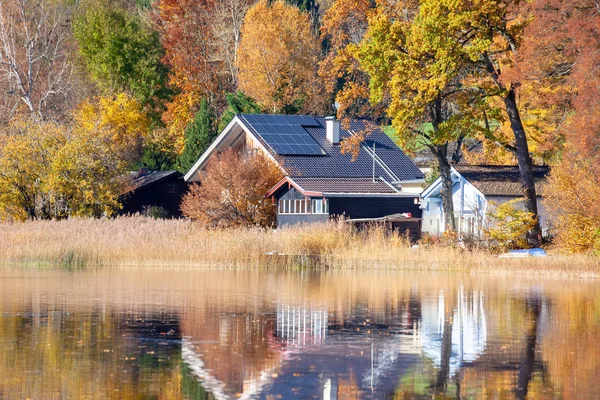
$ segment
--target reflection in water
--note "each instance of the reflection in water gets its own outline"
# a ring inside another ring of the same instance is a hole
[[[43,399],[67,398],[250,399],[304,398],[327,399],[392,398],[529,398],[595,398],[600,391],[600,292],[598,283],[573,281],[514,281],[501,278],[402,272],[291,272],[188,270],[109,270],[75,273],[2,269],[0,277],[0,399],[24,398]]]

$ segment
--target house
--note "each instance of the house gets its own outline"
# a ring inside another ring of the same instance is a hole
[[[424,181],[422,173],[408,157],[381,130],[364,120],[351,120],[348,129],[342,129],[340,122],[331,117],[294,116],[282,115],[241,114],[234,118],[185,176],[187,182],[200,181],[210,157],[229,148],[245,153],[259,152],[277,164],[286,176],[265,195],[278,203],[277,224],[281,226],[299,223],[326,221],[332,216],[344,215],[349,218],[374,218],[403,213],[419,218],[421,214],[418,202]],[[371,130],[354,161],[351,154],[342,154],[340,142],[365,128]]]
[[[181,200],[187,189],[187,185],[181,173],[175,170],[165,171],[149,171],[143,168],[138,171],[131,173],[131,179],[126,191],[121,197],[122,208],[119,214],[129,214],[142,213],[148,208],[153,206],[158,207],[162,207],[167,213],[169,217],[181,217],[180,204]]]
[[[471,165],[457,164],[451,167],[453,200],[455,216],[459,233],[470,234],[481,236],[482,230],[486,223],[486,217],[496,206],[511,200],[523,197],[523,190],[518,166],[488,165]],[[445,231],[441,194],[442,183],[440,177],[421,194],[421,206],[423,210],[422,231],[434,235],[439,235]],[[543,235],[548,235],[549,222],[547,213],[541,201],[543,193],[543,183],[549,172],[549,166],[534,166],[533,171],[536,188],[538,213]]]

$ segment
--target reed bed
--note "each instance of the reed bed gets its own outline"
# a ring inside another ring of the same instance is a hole
[[[372,269],[377,268],[499,273],[522,273],[593,278],[600,276],[600,261],[594,257],[557,255],[545,258],[501,259],[483,250],[468,251],[457,247],[414,247],[403,237],[389,234],[378,228],[357,232],[342,222],[293,227],[275,230],[253,228],[221,229],[208,229],[199,224],[184,220],[161,220],[137,216],[112,219],[78,219],[0,224],[0,263],[6,265],[23,265],[58,266],[68,269],[102,266],[143,266],[186,267],[195,266],[229,268],[240,267],[284,267],[309,266],[325,268]]]

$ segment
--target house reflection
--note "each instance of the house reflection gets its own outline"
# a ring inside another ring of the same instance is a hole
[[[474,362],[485,350],[487,338],[487,321],[484,306],[484,295],[482,291],[476,290],[466,292],[462,284],[455,293],[441,291],[436,298],[431,298],[423,302],[419,337],[424,355],[433,361],[434,365],[438,368],[444,367],[442,363],[447,363],[448,377],[453,377],[464,363]]]

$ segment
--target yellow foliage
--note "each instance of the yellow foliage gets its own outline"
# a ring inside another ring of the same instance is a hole
[[[522,203],[524,199],[514,199],[501,204],[490,214],[492,221],[492,226],[486,230],[487,235],[492,242],[492,246],[500,250],[520,249],[528,247],[526,235],[534,226],[536,222],[536,218],[534,214],[518,208],[518,203]]]
[[[100,97],[96,99],[84,101],[75,113],[76,129],[86,132],[93,132],[104,137],[110,150],[123,154],[128,153],[124,160],[129,162],[141,153],[143,141],[149,136],[151,121],[142,110],[140,103],[124,92],[113,96]]]
[[[64,145],[66,138],[62,127],[53,123],[38,123],[29,119],[20,119],[15,121],[6,129],[0,132],[0,220],[24,220],[28,218],[47,217],[52,214],[53,197],[52,188],[46,184],[45,179],[49,174],[51,168],[50,163],[60,147]]]
[[[98,216],[110,214],[119,207],[118,199],[124,189],[123,175],[140,154],[143,142],[148,138],[150,130],[150,120],[141,110],[138,102],[123,93],[113,97],[106,97],[85,101],[77,110],[74,117],[75,123],[71,126],[27,120],[15,120],[9,128],[0,133],[0,220],[19,220],[39,218],[61,218],[72,215]]]
[[[163,116],[163,121],[167,127],[167,136],[170,142],[164,150],[169,150],[174,149],[177,154],[181,154],[184,146],[184,134],[186,126],[191,122],[201,100],[201,95],[199,91],[185,91],[175,96],[171,102],[167,105],[167,109]]]

